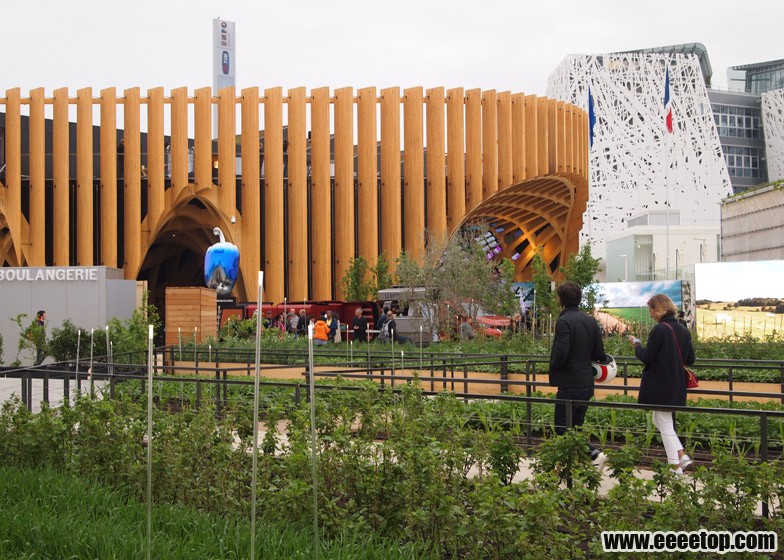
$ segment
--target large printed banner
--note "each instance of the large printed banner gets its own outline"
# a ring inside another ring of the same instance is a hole
[[[702,337],[708,338],[735,335],[749,335],[758,338],[784,332],[784,261],[748,261],[741,262],[701,263],[695,265],[695,293],[697,308],[697,333]]]
[[[600,283],[599,288],[596,309],[596,316],[606,332],[611,333],[624,333],[640,324],[647,324],[652,322],[647,307],[647,302],[653,295],[661,293],[670,297],[679,310],[683,308],[683,282],[678,281],[632,282]]]

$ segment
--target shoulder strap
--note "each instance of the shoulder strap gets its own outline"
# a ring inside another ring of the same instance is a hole
[[[674,330],[669,324],[665,323],[660,323],[662,324],[668,328],[669,328],[672,333],[675,340],[676,346],[677,347],[682,364],[685,368],[685,362],[684,362],[682,354],[677,337]]]

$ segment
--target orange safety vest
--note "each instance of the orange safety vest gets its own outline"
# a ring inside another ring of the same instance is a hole
[[[319,320],[315,323],[314,330],[314,338],[322,340],[328,340],[328,334],[329,328],[325,321]]]

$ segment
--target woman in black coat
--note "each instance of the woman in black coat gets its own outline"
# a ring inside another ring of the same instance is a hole
[[[646,346],[643,348],[641,341],[633,336],[628,337],[634,346],[635,355],[644,365],[638,399],[638,403],[645,404],[683,406],[686,402],[686,389],[685,365],[691,365],[696,360],[689,330],[679,323],[676,318],[677,308],[669,297],[663,294],[656,294],[647,303],[650,315],[658,323],[650,332]],[[683,475],[683,469],[692,464],[692,460],[684,451],[683,446],[674,429],[672,412],[655,410],[653,414],[653,423],[660,432],[669,463],[677,475]]]

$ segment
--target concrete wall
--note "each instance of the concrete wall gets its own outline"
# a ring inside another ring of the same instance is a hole
[[[76,326],[83,329],[103,328],[113,316],[123,320],[131,316],[136,305],[136,281],[124,280],[122,270],[103,267],[34,267],[22,268],[2,267],[0,271],[0,333],[3,337],[3,360],[6,365],[16,360],[19,329],[12,319],[21,313],[28,314],[21,324],[30,325],[38,310],[45,310],[47,315],[47,337],[51,335],[52,329],[61,327],[67,318]],[[33,356],[28,354],[19,355],[22,364],[31,364]]]

